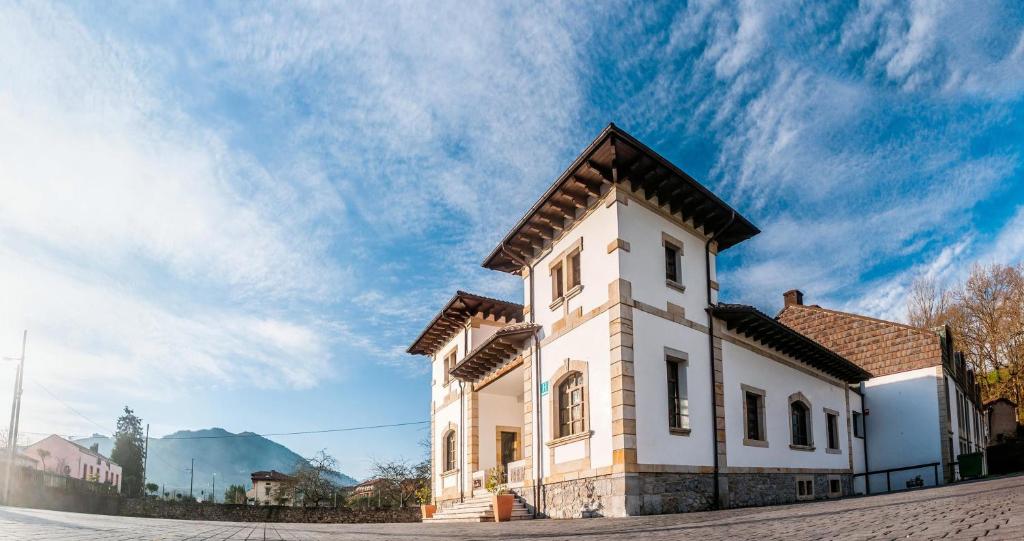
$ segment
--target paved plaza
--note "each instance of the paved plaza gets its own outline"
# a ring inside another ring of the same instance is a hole
[[[521,521],[504,524],[374,524],[356,525],[334,524],[234,523],[131,518],[0,507],[0,539],[65,540],[101,539],[106,541],[164,539],[230,540],[389,540],[433,539],[446,541],[494,539],[583,539],[592,541],[630,539],[697,539],[704,541],[723,539],[755,539],[759,541],[807,539],[1024,539],[1024,475],[895,494],[805,504],[672,515],[611,519]]]

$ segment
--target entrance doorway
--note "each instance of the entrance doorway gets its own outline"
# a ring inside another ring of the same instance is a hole
[[[519,438],[519,430],[510,430],[499,428],[497,432],[497,440],[498,462],[502,467],[503,477],[503,481],[507,483],[508,467],[509,464],[520,459]]]

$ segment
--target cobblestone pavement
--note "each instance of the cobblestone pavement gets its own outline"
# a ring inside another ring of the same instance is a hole
[[[67,540],[103,539],[107,541],[156,539],[179,540],[254,540],[386,540],[433,539],[447,541],[490,539],[538,539],[551,540],[576,538],[594,541],[632,538],[653,539],[697,539],[704,541],[723,539],[755,539],[762,541],[781,539],[1024,539],[1024,475],[902,493],[795,505],[617,519],[551,520],[522,521],[505,524],[389,524],[378,525],[234,523],[131,518],[0,507],[0,539]]]

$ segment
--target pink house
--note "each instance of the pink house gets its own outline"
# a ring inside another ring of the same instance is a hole
[[[122,476],[122,467],[98,452],[82,446],[56,435],[52,435],[24,448],[23,453],[37,460],[36,468],[38,469],[85,480],[114,485],[120,491]]]

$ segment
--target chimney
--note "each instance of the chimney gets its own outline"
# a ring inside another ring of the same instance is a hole
[[[783,294],[784,300],[784,307],[788,307],[794,305],[803,305],[803,294],[800,290],[794,289],[788,291]]]

